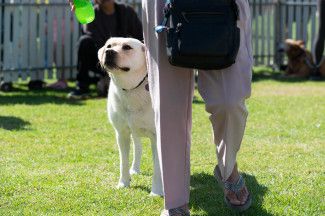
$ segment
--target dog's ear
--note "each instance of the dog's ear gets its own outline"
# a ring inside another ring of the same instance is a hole
[[[99,49],[97,53],[98,59],[101,60],[103,53],[104,47],[103,47]],[[99,60],[99,62],[100,62],[100,61]]]
[[[297,43],[300,45],[304,45],[306,43],[302,40],[297,40]]]
[[[286,38],[285,43],[291,45],[295,43],[296,42],[292,39],[287,39]]]
[[[300,47],[304,48],[305,44],[306,43],[302,40],[298,40],[297,43]]]

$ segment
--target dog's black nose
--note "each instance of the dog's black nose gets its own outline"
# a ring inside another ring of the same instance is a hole
[[[109,49],[108,48],[105,52],[106,56],[106,58],[110,58],[114,57],[117,53],[116,51]]]
[[[110,68],[112,68],[116,67],[115,60],[116,62],[117,52],[111,49],[109,49],[105,51],[105,65]]]

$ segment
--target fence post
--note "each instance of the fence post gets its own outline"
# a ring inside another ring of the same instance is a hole
[[[4,12],[4,3],[5,1],[3,0],[1,2],[0,0],[1,5],[0,10],[0,81],[1,83],[1,79],[3,75],[2,73],[3,63],[3,41],[4,27],[4,23],[3,25],[4,19],[3,20]]]
[[[274,67],[278,69],[282,64],[283,60],[283,57],[279,50],[283,45],[281,40],[283,32],[284,26],[282,26],[282,19],[283,19],[281,11],[282,2],[281,0],[277,0],[275,3],[275,8],[274,25],[274,33],[275,37],[274,48]]]

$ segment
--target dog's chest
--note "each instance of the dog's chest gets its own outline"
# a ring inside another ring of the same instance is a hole
[[[137,132],[139,135],[148,136],[149,132],[150,134],[155,132],[154,125],[154,113],[152,108],[150,96],[147,90],[141,88],[129,92],[125,92],[117,91],[113,94],[109,94],[108,105],[108,110],[112,123],[122,125],[129,127],[132,131]]]

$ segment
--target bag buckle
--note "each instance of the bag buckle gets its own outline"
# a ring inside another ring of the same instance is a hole
[[[155,29],[156,33],[160,33],[168,30],[168,27],[163,25],[159,25],[155,27]]]

